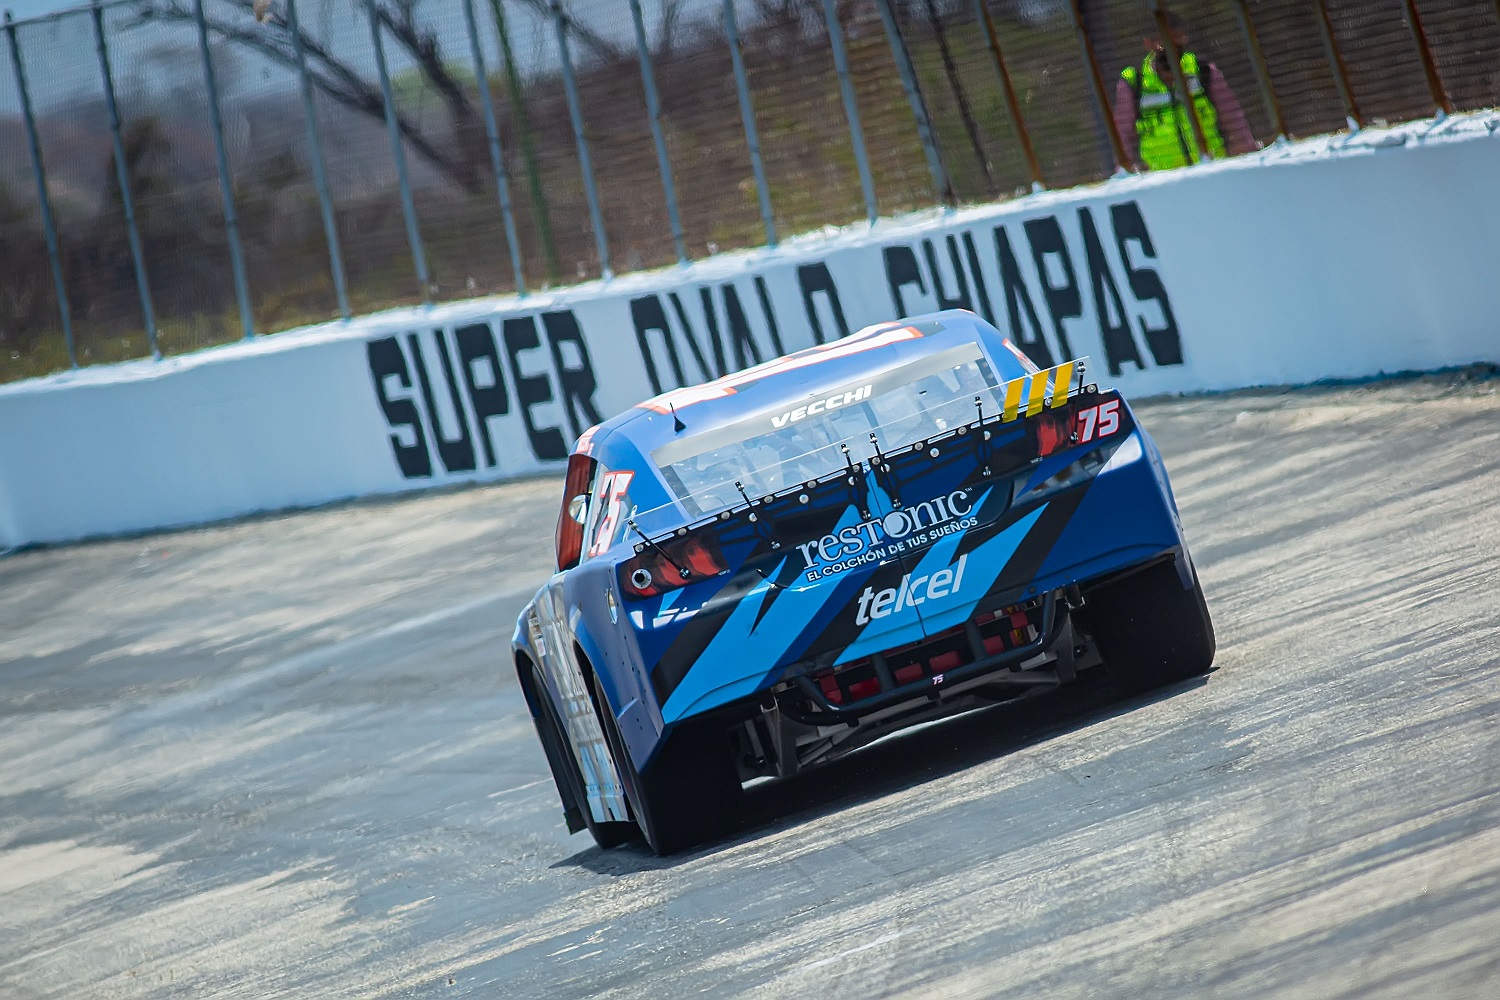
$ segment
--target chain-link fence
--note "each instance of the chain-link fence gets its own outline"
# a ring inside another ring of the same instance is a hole
[[[184,350],[386,306],[514,291],[672,264],[817,228],[935,204],[986,201],[1142,169],[1237,153],[1271,141],[1500,104],[1500,0],[1032,0],[120,0],[5,25],[8,65],[0,77],[0,381],[82,364]]]

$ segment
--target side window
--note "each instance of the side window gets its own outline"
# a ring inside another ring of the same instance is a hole
[[[590,491],[589,511],[585,527],[587,556],[591,558],[602,554],[610,548],[618,538],[625,526],[625,520],[629,515],[627,493],[634,476],[634,471],[610,471],[600,464]]]

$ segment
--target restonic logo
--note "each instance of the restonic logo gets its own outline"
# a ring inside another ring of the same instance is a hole
[[[935,599],[958,593],[961,587],[967,554],[963,554],[956,565],[936,571],[930,575],[913,576],[908,574],[902,578],[898,587],[876,591],[868,587],[860,595],[855,623],[862,626],[874,620],[899,612],[902,608],[919,606],[929,599]]]
[[[852,559],[886,543],[899,541],[913,534],[959,518],[967,518],[974,506],[968,489],[958,489],[947,495],[904,508],[894,510],[883,516],[845,527],[836,532],[797,546],[807,567]],[[869,560],[856,560],[855,565]]]

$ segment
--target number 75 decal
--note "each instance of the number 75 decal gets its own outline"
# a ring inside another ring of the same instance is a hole
[[[633,471],[626,471],[605,473],[599,488],[597,500],[602,506],[603,512],[596,526],[594,538],[588,552],[590,558],[600,555],[613,544],[614,536],[619,526],[624,498],[634,475]]]
[[[1078,428],[1078,443],[1084,443],[1113,434],[1119,429],[1120,423],[1119,411],[1120,401],[1115,399],[1081,411],[1077,414]]]

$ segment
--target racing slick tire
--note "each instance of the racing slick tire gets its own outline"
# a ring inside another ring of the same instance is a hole
[[[743,794],[727,740],[721,730],[680,723],[657,751],[644,773],[637,769],[623,741],[616,722],[596,678],[591,678],[595,704],[612,755],[623,782],[636,825],[654,853],[664,856],[680,851],[732,830],[739,820]]]
[[[1086,624],[1097,645],[1109,676],[1129,693],[1141,692],[1204,674],[1211,668],[1216,648],[1214,630],[1196,572],[1191,587],[1184,589],[1174,563],[1169,560],[1088,591]]]
[[[554,771],[570,784],[571,800],[576,803],[582,818],[593,839],[601,849],[607,850],[633,839],[638,833],[636,824],[626,821],[599,822],[594,819],[589,808],[584,780],[538,668],[533,665],[531,675],[532,689],[536,694],[539,711],[537,726],[546,754],[554,765]]]

